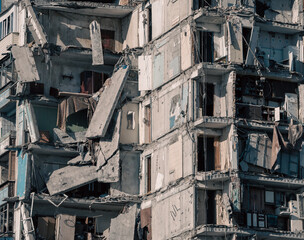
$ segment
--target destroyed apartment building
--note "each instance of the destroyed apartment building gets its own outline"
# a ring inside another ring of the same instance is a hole
[[[112,0],[88,1],[52,0],[1,0],[0,31],[0,239],[31,240],[37,239],[54,240],[95,239],[122,240],[203,239],[259,240],[278,239],[304,239],[304,140],[303,135],[304,111],[304,1],[296,0]]]

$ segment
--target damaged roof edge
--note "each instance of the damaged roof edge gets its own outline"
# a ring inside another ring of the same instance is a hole
[[[71,1],[67,2],[61,1],[54,1],[50,3],[49,1],[43,1],[41,0],[37,2],[35,0],[35,8],[44,9],[54,10],[58,11],[74,13],[85,15],[89,15],[105,17],[113,17],[122,18],[126,16],[131,13],[135,8],[136,7],[129,6],[115,5],[107,4],[96,2],[85,2]]]

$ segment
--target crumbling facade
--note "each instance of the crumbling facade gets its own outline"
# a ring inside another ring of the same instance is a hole
[[[2,0],[0,18],[0,61],[1,65],[0,86],[0,239],[54,239],[58,240],[81,239],[268,239],[304,239],[303,225],[304,215],[304,161],[303,136],[304,110],[304,75],[303,0],[218,0],[84,1],[30,0],[16,1]]]

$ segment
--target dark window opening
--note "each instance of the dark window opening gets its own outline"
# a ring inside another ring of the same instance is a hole
[[[245,62],[247,57],[248,49],[249,48],[248,45],[250,42],[251,32],[251,28],[244,28],[242,29],[243,39],[243,62]]]
[[[66,131],[69,132],[81,132],[85,131],[88,127],[88,123],[87,110],[81,110],[81,111],[74,113],[69,116],[68,117],[66,123]]]
[[[6,29],[7,34],[9,34],[11,29],[11,26],[10,15],[7,19],[7,31]]]
[[[197,171],[210,171],[215,170],[216,164],[218,169],[219,162],[219,158],[215,159],[215,156],[218,155],[215,148],[215,143],[217,140],[213,137],[209,137],[200,136],[198,139],[197,148],[198,152],[197,157],[198,155]]]
[[[99,73],[90,71],[85,71],[81,73],[81,77],[80,92],[83,93],[91,94],[96,92],[101,88],[108,77],[108,75],[103,73]]]
[[[148,106],[145,106],[145,114],[144,118],[145,130],[145,143],[150,143],[152,139],[151,134],[151,109],[150,105],[146,105]]]
[[[249,76],[245,76],[237,76],[236,86],[235,90],[236,96],[236,117],[256,120],[271,121],[275,121],[275,108],[280,108],[279,117],[279,121],[287,121],[287,111],[283,111],[282,107],[286,99],[286,94],[297,94],[297,84],[295,83],[281,81],[269,79],[261,80],[260,77]]]
[[[95,228],[95,222],[93,218],[85,217],[78,217],[76,218],[75,231],[75,239],[92,239],[93,234],[94,236]]]
[[[201,107],[203,116],[213,116],[214,110],[214,84],[210,83],[205,83],[207,84],[201,83],[200,82],[199,91],[199,107],[200,109]],[[206,94],[203,93],[205,92]]]
[[[207,215],[207,224],[216,224],[216,191],[209,191],[211,190],[207,191],[207,199],[206,203]]]
[[[148,41],[149,43],[152,39],[152,9],[150,6],[148,9]]]
[[[151,168],[151,156],[147,156],[146,159],[146,193],[150,193],[152,189],[151,188],[151,179],[152,175]]]
[[[39,95],[43,95],[44,93],[44,84],[42,83],[31,82],[29,85],[30,85],[30,94]]]
[[[104,49],[107,49],[113,51],[111,52],[115,52],[115,32],[110,30],[101,30],[102,45]]]
[[[111,184],[98,182],[97,181],[92,183],[91,183],[73,190],[66,193],[69,197],[81,198],[86,197],[96,197],[96,198],[104,195],[108,195],[109,193],[110,185]]]
[[[14,31],[13,26],[13,22],[14,24],[13,19],[13,13],[12,12],[10,16],[11,22],[10,26],[11,24],[10,31],[11,32],[13,32]]]
[[[194,0],[193,3],[193,9],[195,10],[205,7],[211,7],[212,5],[212,0]]]
[[[214,45],[213,34],[212,32],[208,32],[198,31],[195,36],[196,36],[195,49],[195,61],[196,63],[203,62],[213,62],[214,60]]]
[[[265,3],[261,1],[259,1],[257,0],[256,3],[256,12],[260,17],[264,17],[265,15],[265,10],[269,9],[269,6]]]

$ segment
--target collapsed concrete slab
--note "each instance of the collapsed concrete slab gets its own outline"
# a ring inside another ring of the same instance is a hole
[[[42,28],[42,27],[38,20],[30,1],[29,0],[25,0],[26,7],[27,9],[28,17],[27,21],[27,25],[36,43],[37,44],[41,44],[39,45],[44,46],[47,42],[46,35]]]
[[[96,181],[97,177],[97,173],[96,168],[95,166],[80,166],[82,167],[74,166],[66,166],[53,172],[46,183],[47,188],[51,196],[52,195],[63,193],[80,187],[90,183]]]
[[[15,62],[16,69],[19,77],[19,81],[22,82],[34,82],[40,80],[35,61],[33,54],[29,47],[25,47],[13,46],[11,51],[12,51],[13,58],[15,59],[14,64]]]
[[[86,134],[86,138],[90,138],[105,137],[110,122],[116,106],[120,95],[124,87],[128,74],[129,70],[129,66],[122,66],[112,75],[110,85],[105,88],[105,90],[101,93],[99,101],[93,116]]]
[[[118,148],[119,146],[120,131],[121,121],[121,112],[117,112],[119,113],[114,114],[112,121],[110,124],[108,132],[106,137],[101,140],[100,139],[97,161],[97,170],[98,170],[105,164],[108,159],[112,157]]]
[[[134,239],[135,225],[136,221],[137,209],[137,205],[135,204],[127,210],[127,212],[121,214],[117,217],[111,220],[110,231],[109,240],[126,239]]]

